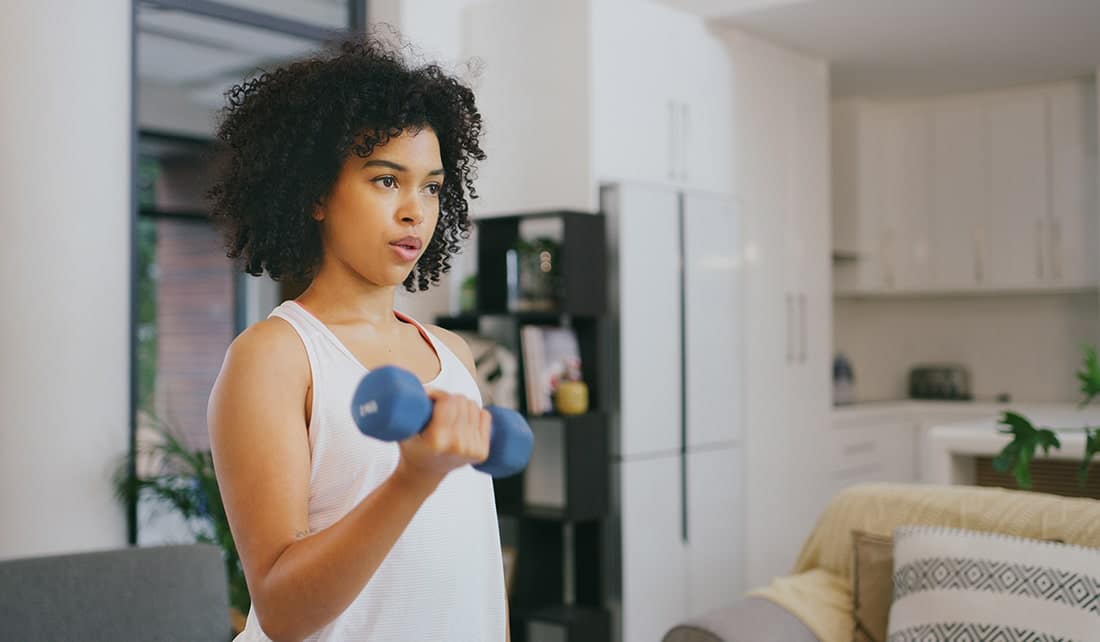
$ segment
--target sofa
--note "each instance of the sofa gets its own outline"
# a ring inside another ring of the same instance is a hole
[[[219,547],[207,544],[185,544],[46,556],[0,561],[0,639],[27,642],[78,640],[83,642],[154,641],[227,641],[232,639],[225,567]]]
[[[907,484],[863,484],[847,488],[830,501],[803,546],[790,575],[774,579],[771,584],[750,590],[745,597],[722,609],[679,623],[665,635],[662,642],[853,642],[852,549],[853,530],[889,537],[895,528],[904,525],[938,526],[1048,540],[1095,548],[1100,546],[1100,501],[996,488]]]

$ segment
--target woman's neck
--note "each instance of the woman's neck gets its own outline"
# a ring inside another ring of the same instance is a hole
[[[331,323],[353,325],[365,323],[379,330],[390,330],[396,328],[398,323],[394,313],[395,286],[382,286],[369,282],[350,270],[335,270],[321,267],[307,289],[295,300],[316,315]]]

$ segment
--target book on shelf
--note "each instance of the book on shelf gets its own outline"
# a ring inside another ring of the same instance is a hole
[[[553,396],[561,380],[580,379],[581,365],[579,346],[576,334],[572,328],[553,326],[524,325],[521,332],[522,351],[526,389],[527,410],[529,415],[535,416],[549,414],[554,411]]]

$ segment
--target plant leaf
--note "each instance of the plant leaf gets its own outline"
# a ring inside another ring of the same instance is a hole
[[[1050,431],[1042,437],[1029,420],[1021,415],[1011,411],[1004,411],[999,422],[1009,428],[1000,432],[1013,435],[1013,439],[993,461],[995,469],[1001,472],[1007,472],[1011,470],[1020,488],[1029,489],[1031,485],[1030,464],[1041,438],[1048,446],[1057,442],[1057,437]]]
[[[1081,403],[1082,406],[1092,401],[1100,392],[1100,360],[1098,360],[1097,351],[1094,346],[1086,346],[1084,360],[1082,369],[1077,373],[1077,377],[1081,384],[1081,391],[1085,398]]]
[[[1019,486],[1026,490],[1031,488],[1032,484],[1030,470],[1030,465],[1034,452],[1034,447],[1030,448],[1026,448],[1021,450],[1013,472]]]
[[[1042,447],[1045,455],[1049,454],[1049,449],[1052,447],[1056,449],[1061,449],[1061,443],[1053,430],[1043,428],[1036,431],[1036,437],[1038,445]]]
[[[1019,452],[1020,444],[1018,441],[1014,440],[1006,445],[1002,450],[992,461],[993,468],[998,472],[1007,473],[1014,467]]]
[[[1036,430],[1032,424],[1028,419],[1017,413],[1010,411],[1003,411],[1000,423],[1009,427],[1009,430],[1005,431],[1014,434],[1019,438],[1024,437],[1026,438],[1033,437]]]
[[[1086,446],[1083,460],[1079,469],[1079,484],[1083,489],[1087,481],[1089,466],[1094,455],[1100,452],[1100,428],[1090,429],[1086,429]]]

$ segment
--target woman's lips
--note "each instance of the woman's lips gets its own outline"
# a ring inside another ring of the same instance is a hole
[[[411,247],[393,244],[389,245],[401,259],[406,262],[411,262],[417,260],[418,250]]]

